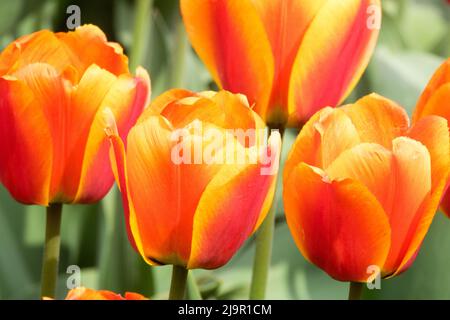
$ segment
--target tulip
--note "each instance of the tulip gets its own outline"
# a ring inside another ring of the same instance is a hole
[[[349,94],[358,81],[366,67],[375,45],[378,36],[381,19],[380,0],[348,0],[342,1],[322,0],[181,0],[181,10],[188,36],[194,48],[209,70],[217,84],[224,89],[245,94],[252,105],[256,104],[254,110],[271,126],[300,126],[321,107],[339,105]]]
[[[83,287],[76,287],[78,288],[71,289],[66,296],[65,300],[149,300],[141,295],[137,293],[127,292],[125,293],[124,297],[119,294],[110,291],[104,290],[95,290]]]
[[[363,283],[377,275],[383,278],[392,277],[406,270],[413,262],[435,214],[445,187],[450,165],[448,125],[446,119],[436,116],[423,117],[411,127],[406,112],[396,103],[372,93],[353,104],[337,109],[325,108],[318,112],[306,123],[295,142],[287,160],[283,174],[283,197],[287,222],[296,244],[306,259],[323,270],[336,280]]]
[[[21,37],[10,44],[0,55],[0,146],[0,180],[14,199],[22,203],[47,206],[46,245],[44,251],[44,259],[42,296],[54,297],[59,251],[59,238],[61,215],[61,203],[94,203],[103,198],[113,185],[114,179],[108,157],[109,143],[103,132],[103,110],[107,107],[115,114],[120,135],[124,138],[148,101],[150,89],[149,77],[145,70],[139,68],[135,77],[128,72],[128,60],[119,44],[108,42],[103,32],[93,25],[87,25],[67,33],[55,33],[45,30]]]
[[[450,57],[439,67],[426,87],[419,100],[413,115],[413,121],[414,123],[427,116],[431,115],[435,115],[443,117],[450,121]],[[444,196],[441,205],[442,210],[450,217],[450,191],[447,191]]]
[[[255,112],[251,110],[245,97],[224,91],[196,93],[184,90],[171,90],[161,95],[146,109],[128,135],[126,147],[118,135],[113,115],[107,112],[105,116],[107,127],[106,131],[112,142],[112,163],[122,195],[130,242],[150,265],[173,264],[176,277],[176,270],[197,268],[214,269],[226,264],[243,243],[258,227],[266,215],[273,197],[281,141],[278,131],[272,133],[267,146],[262,145],[265,140],[259,133],[264,130],[265,125]],[[241,139],[233,132],[245,132],[245,139]],[[237,154],[246,156],[241,161],[237,161]],[[273,170],[266,172],[270,164]],[[175,297],[183,298],[182,292]]]
[[[102,125],[102,110],[107,106],[115,113],[120,133],[124,137],[143,109],[147,101],[150,89],[148,76],[145,70],[139,69],[135,78],[128,71],[127,58],[118,44],[108,42],[100,29],[90,24],[68,33],[54,33],[44,30],[19,38],[8,46],[0,55],[0,162],[0,180],[16,200],[25,204],[37,204],[45,206],[54,203],[93,203],[99,201],[110,189],[114,181],[108,158],[109,142],[105,139]]]

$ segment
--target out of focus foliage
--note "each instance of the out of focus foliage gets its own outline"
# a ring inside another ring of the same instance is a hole
[[[450,7],[445,0],[382,0],[384,15],[380,39],[369,68],[348,101],[352,101],[370,92],[376,92],[398,101],[411,113],[419,95],[435,69],[450,53]],[[126,237],[121,205],[115,188],[101,203],[91,206],[65,206],[62,230],[62,253],[60,267],[59,296],[64,297],[67,291],[66,282],[70,274],[66,273],[68,266],[77,264],[81,269],[81,281],[83,286],[112,290],[118,292],[135,291],[157,299],[166,297],[170,280],[170,267],[149,268],[131,248]],[[67,5],[76,4],[81,8],[81,22],[98,24],[112,40],[120,42],[129,54],[133,46],[136,1],[120,0],[83,1],[33,0],[0,0],[0,49],[17,37],[44,28],[66,31]],[[143,32],[142,61],[130,61],[134,65],[141,64],[149,70],[152,79],[153,97],[172,87],[183,87],[194,90],[203,90],[214,86],[208,73],[189,46],[180,19],[177,0],[147,0],[152,3],[146,15],[147,26]],[[19,205],[12,200],[4,189],[0,187],[0,298],[38,298],[45,213],[44,208]],[[395,298],[400,299],[450,299],[450,227],[450,221],[442,215],[438,214],[412,268],[403,275],[394,279],[383,281],[381,290],[365,291],[366,298],[381,299]],[[269,280],[268,299],[321,299],[346,298],[348,284],[334,281],[320,270],[306,262],[294,245],[283,217],[282,204],[277,219],[272,267]],[[215,271],[195,271],[194,275],[205,298],[247,298],[251,273],[254,245],[251,238],[226,267]],[[295,136],[295,132],[289,131],[283,148],[285,156]]]

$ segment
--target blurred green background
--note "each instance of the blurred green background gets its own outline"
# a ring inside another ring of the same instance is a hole
[[[209,75],[190,47],[180,19],[177,0],[116,0],[112,1],[0,0],[0,49],[19,36],[44,28],[60,31],[66,31],[66,7],[76,3],[81,9],[81,23],[94,23],[101,27],[110,39],[121,43],[130,57],[132,67],[141,64],[149,70],[152,80],[153,97],[172,87],[182,87],[194,90],[204,90],[214,86]],[[369,68],[348,101],[353,101],[366,94],[376,92],[398,101],[411,113],[417,99],[433,72],[450,53],[450,6],[443,0],[382,0],[384,15],[380,39]],[[130,247],[125,232],[121,205],[115,188],[101,203],[90,206],[64,206],[58,298],[63,298],[67,294],[66,282],[70,274],[65,273],[69,265],[78,265],[81,269],[81,284],[87,287],[112,290],[118,292],[135,291],[156,299],[167,298],[171,272],[170,267],[149,268]],[[0,187],[0,299],[35,299],[39,297],[39,289],[45,210],[41,207],[19,205],[12,200],[4,189]],[[365,290],[365,297],[375,299],[450,299],[450,221],[441,214],[437,214],[415,263],[406,273],[394,279],[382,281],[381,290]],[[267,295],[271,299],[343,299],[347,297],[348,284],[334,281],[320,270],[306,262],[294,245],[283,217],[282,204],[277,215],[273,257]],[[250,239],[227,266],[215,271],[194,270],[194,274],[204,298],[247,299],[253,258],[254,242]],[[289,130],[283,152],[285,156],[296,133]]]

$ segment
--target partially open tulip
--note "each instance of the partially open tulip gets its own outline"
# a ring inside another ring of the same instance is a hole
[[[379,0],[233,0],[181,0],[181,10],[188,35],[194,48],[209,70],[217,84],[222,88],[237,93],[244,93],[252,105],[256,103],[255,110],[268,124],[297,126],[302,124],[319,109],[326,106],[337,106],[349,94],[361,76],[367,65],[375,45],[381,22],[381,9]]]
[[[106,112],[107,130],[113,146],[112,160],[123,199],[130,241],[148,263],[153,265],[170,264],[190,269],[197,268],[211,269],[224,265],[262,222],[272,201],[281,142],[279,133],[274,131],[266,144],[260,132],[266,133],[264,123],[250,108],[245,97],[224,91],[196,93],[183,90],[171,90],[160,96],[146,109],[128,135],[126,148],[117,134],[113,116]]]
[[[66,296],[65,300],[149,300],[143,296],[139,294],[130,292],[126,292],[124,296],[122,296],[113,292],[105,290],[95,290],[83,287],[76,287],[78,288],[71,289]]]
[[[386,98],[374,94],[363,98],[354,104],[335,109],[325,108],[314,115],[302,129],[288,157],[283,175],[284,183],[284,200],[287,222],[297,245],[305,257],[337,280],[357,282],[366,282],[377,268],[383,277],[394,276],[407,269],[414,260],[435,214],[446,184],[450,164],[448,127],[446,119],[436,116],[423,117],[411,127],[406,113],[401,107]]]
[[[135,77],[128,72],[128,60],[119,44],[108,42],[102,30],[92,25],[86,25],[67,33],[55,33],[45,30],[21,37],[10,44],[0,55],[0,180],[17,201],[27,204],[47,205],[51,203],[90,203],[98,201],[108,192],[114,181],[108,157],[109,143],[105,137],[102,119],[103,109],[108,106],[115,115],[120,135],[124,138],[148,101],[150,87],[148,74],[140,68]]]
[[[445,118],[450,122],[450,57],[441,65],[435,73],[422,94],[419,100],[414,113],[413,118],[414,123],[426,116],[431,115],[437,115]],[[450,193],[448,190],[444,196],[441,205],[442,210],[450,217]]]

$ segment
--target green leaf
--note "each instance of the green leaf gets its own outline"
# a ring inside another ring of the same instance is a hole
[[[377,93],[394,100],[404,106],[410,114],[411,114],[422,91],[435,71],[444,60],[440,57],[427,53],[404,51],[406,52],[398,52],[390,50],[380,45],[375,52],[372,61],[369,66],[367,74],[372,90]]]

